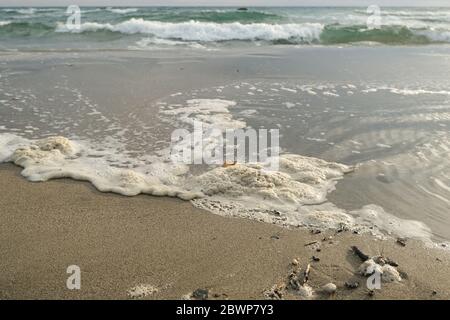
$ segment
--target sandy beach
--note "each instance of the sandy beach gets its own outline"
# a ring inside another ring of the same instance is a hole
[[[72,30],[64,7],[52,8],[0,8],[0,299],[204,299],[351,299],[450,299],[450,154],[450,11],[439,8],[388,8],[379,29],[367,24],[367,8],[340,7],[256,8],[132,8],[94,7],[78,8],[82,21]],[[68,290],[68,266],[78,266],[81,272],[81,289]],[[376,282],[377,290],[366,283],[369,278]]]
[[[5,299],[129,299],[128,290],[141,284],[154,286],[158,291],[142,299],[180,299],[200,288],[209,290],[209,299],[265,299],[264,291],[286,281],[292,268],[291,262],[295,258],[303,268],[311,263],[310,286],[317,291],[316,299],[450,299],[449,285],[450,257],[444,250],[424,248],[422,244],[409,240],[404,248],[393,240],[382,241],[346,232],[323,232],[317,235],[303,229],[291,230],[268,224],[236,218],[226,218],[193,208],[190,203],[179,200],[147,196],[129,197],[100,193],[87,183],[62,179],[43,183],[31,183],[20,177],[20,169],[12,165],[0,165],[0,257],[0,298]],[[403,277],[402,282],[384,284],[371,298],[365,285],[366,278],[356,274],[361,260],[351,252],[350,246],[357,246],[369,255],[384,255],[399,263],[398,269]],[[66,285],[66,267],[74,264],[81,267],[81,290],[67,290]],[[338,288],[334,296],[323,294],[317,289],[330,282],[335,283]],[[346,289],[345,282],[357,282],[361,284],[357,289]],[[295,294],[287,293],[283,299],[300,299]],[[304,246],[317,240],[321,250],[317,253],[317,245]],[[318,257],[321,261],[312,261],[312,256]]]

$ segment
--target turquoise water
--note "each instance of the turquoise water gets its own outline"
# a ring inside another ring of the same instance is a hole
[[[59,8],[0,8],[0,49],[47,49],[51,48],[86,49],[112,48],[117,49],[147,49],[157,47],[212,47],[248,45],[328,45],[354,44],[415,45],[450,43],[450,8],[382,8],[378,28],[369,28],[368,19],[372,16],[364,8],[253,8],[243,11],[233,8],[81,8],[81,26],[77,29],[69,29],[66,24],[68,17],[65,7]]]

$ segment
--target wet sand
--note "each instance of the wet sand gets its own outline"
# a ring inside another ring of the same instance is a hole
[[[309,262],[312,266],[308,284],[315,289],[329,282],[337,284],[337,291],[334,296],[318,293],[316,299],[450,299],[450,257],[444,250],[424,248],[420,243],[408,241],[405,248],[391,240],[383,241],[347,232],[323,232],[316,235],[305,229],[287,230],[274,225],[235,218],[226,218],[193,208],[190,203],[175,199],[140,196],[131,198],[98,192],[90,184],[63,179],[42,183],[31,183],[20,177],[20,168],[3,164],[0,168],[0,299],[130,299],[126,291],[142,283],[159,288],[157,292],[143,299],[181,299],[199,288],[208,289],[211,299],[264,299],[264,291],[277,284],[285,282],[292,268],[291,262],[295,257],[303,269]],[[399,283],[385,283],[371,298],[365,285],[366,279],[356,273],[361,260],[350,251],[351,245],[356,245],[369,255],[382,254],[396,261],[404,279]],[[66,287],[66,267],[74,264],[81,268],[81,290],[70,291]],[[343,283],[359,281],[361,285],[356,289],[347,289]],[[286,293],[284,299],[299,299],[295,294]],[[317,240],[321,251],[316,251],[316,245],[304,245]],[[320,261],[312,262],[312,256],[320,257]],[[331,240],[321,241],[331,235]]]

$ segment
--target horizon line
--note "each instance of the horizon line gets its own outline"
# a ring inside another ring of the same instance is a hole
[[[284,6],[270,5],[244,6],[220,5],[182,5],[184,6],[176,5],[81,5],[78,7],[115,8],[121,8],[119,7],[128,8],[192,8],[196,7],[211,8],[303,8],[366,8],[370,5],[288,5]],[[35,5],[31,6],[27,5],[18,5],[12,6],[4,5],[0,4],[0,8],[65,8],[71,5]],[[379,5],[380,8],[422,8],[426,7],[433,8],[450,8],[450,4],[446,5],[438,5],[434,6],[427,5],[411,5],[407,6],[401,5],[391,5],[385,6]]]

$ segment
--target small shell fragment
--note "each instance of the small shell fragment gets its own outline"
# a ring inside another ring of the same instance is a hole
[[[330,294],[330,295],[335,293],[337,289],[337,286],[333,283],[329,283],[325,285],[321,288],[324,293]]]

